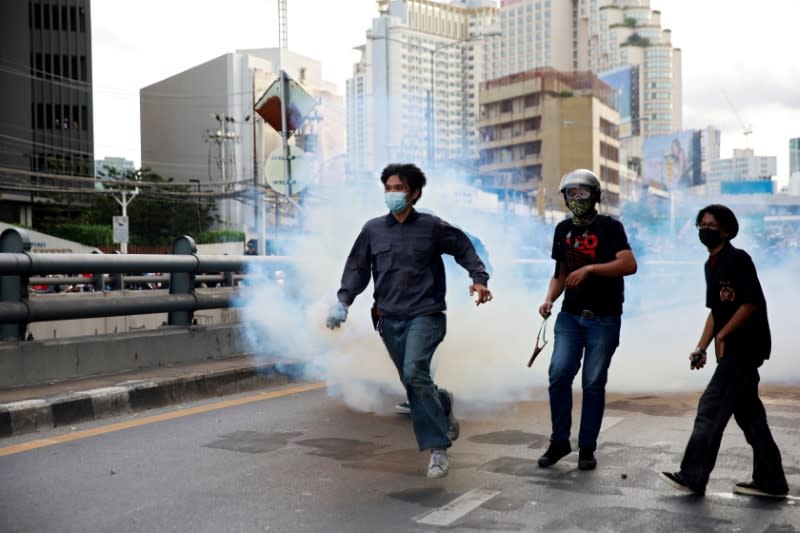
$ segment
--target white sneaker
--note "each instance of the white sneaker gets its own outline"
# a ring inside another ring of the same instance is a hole
[[[454,397],[451,392],[447,391],[450,401],[450,412],[447,417],[447,436],[451,441],[455,441],[459,437],[460,431],[460,426],[459,422],[454,413]]]
[[[394,409],[395,413],[399,414],[410,415],[410,406],[408,401],[402,401],[404,402],[397,403],[394,407]]]
[[[449,463],[447,453],[445,450],[432,450],[429,464],[427,472],[427,478],[440,478],[447,475],[449,467]]]

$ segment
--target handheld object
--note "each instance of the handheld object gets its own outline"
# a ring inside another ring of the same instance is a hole
[[[527,364],[528,367],[531,367],[534,361],[539,354],[544,348],[548,342],[546,338],[546,330],[547,316],[543,320],[537,335],[535,347],[531,356]],[[542,344],[540,345],[540,340],[541,338]]]

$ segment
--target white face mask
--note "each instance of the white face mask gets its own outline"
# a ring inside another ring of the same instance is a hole
[[[402,212],[408,205],[407,193],[403,192],[386,192],[384,196],[386,206],[388,207],[391,212],[396,213]]]

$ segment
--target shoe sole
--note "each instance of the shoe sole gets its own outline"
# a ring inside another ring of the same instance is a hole
[[[685,485],[679,483],[667,476],[663,473],[659,473],[658,477],[671,486],[686,493],[698,495],[703,494],[693,490],[689,487]]]
[[[582,464],[580,461],[578,464],[579,471],[580,470],[584,471],[595,470],[597,466],[596,460],[595,462]]]
[[[406,415],[410,415],[410,408],[403,408],[395,406],[394,411],[397,414]]]
[[[738,486],[734,486],[733,492],[737,494],[755,496],[771,498],[776,499],[785,499],[788,495],[788,493],[784,494],[775,494],[767,493],[757,489],[752,489]]]
[[[448,472],[448,470],[444,470],[442,471],[440,470],[441,473],[436,473],[432,474],[430,471],[427,473],[427,477],[432,479],[436,479],[441,478],[447,476]]]

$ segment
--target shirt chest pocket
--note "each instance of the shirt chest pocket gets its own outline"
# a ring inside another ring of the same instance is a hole
[[[372,248],[372,262],[375,268],[379,271],[386,271],[392,268],[392,264],[391,245],[388,243],[377,243]]]

